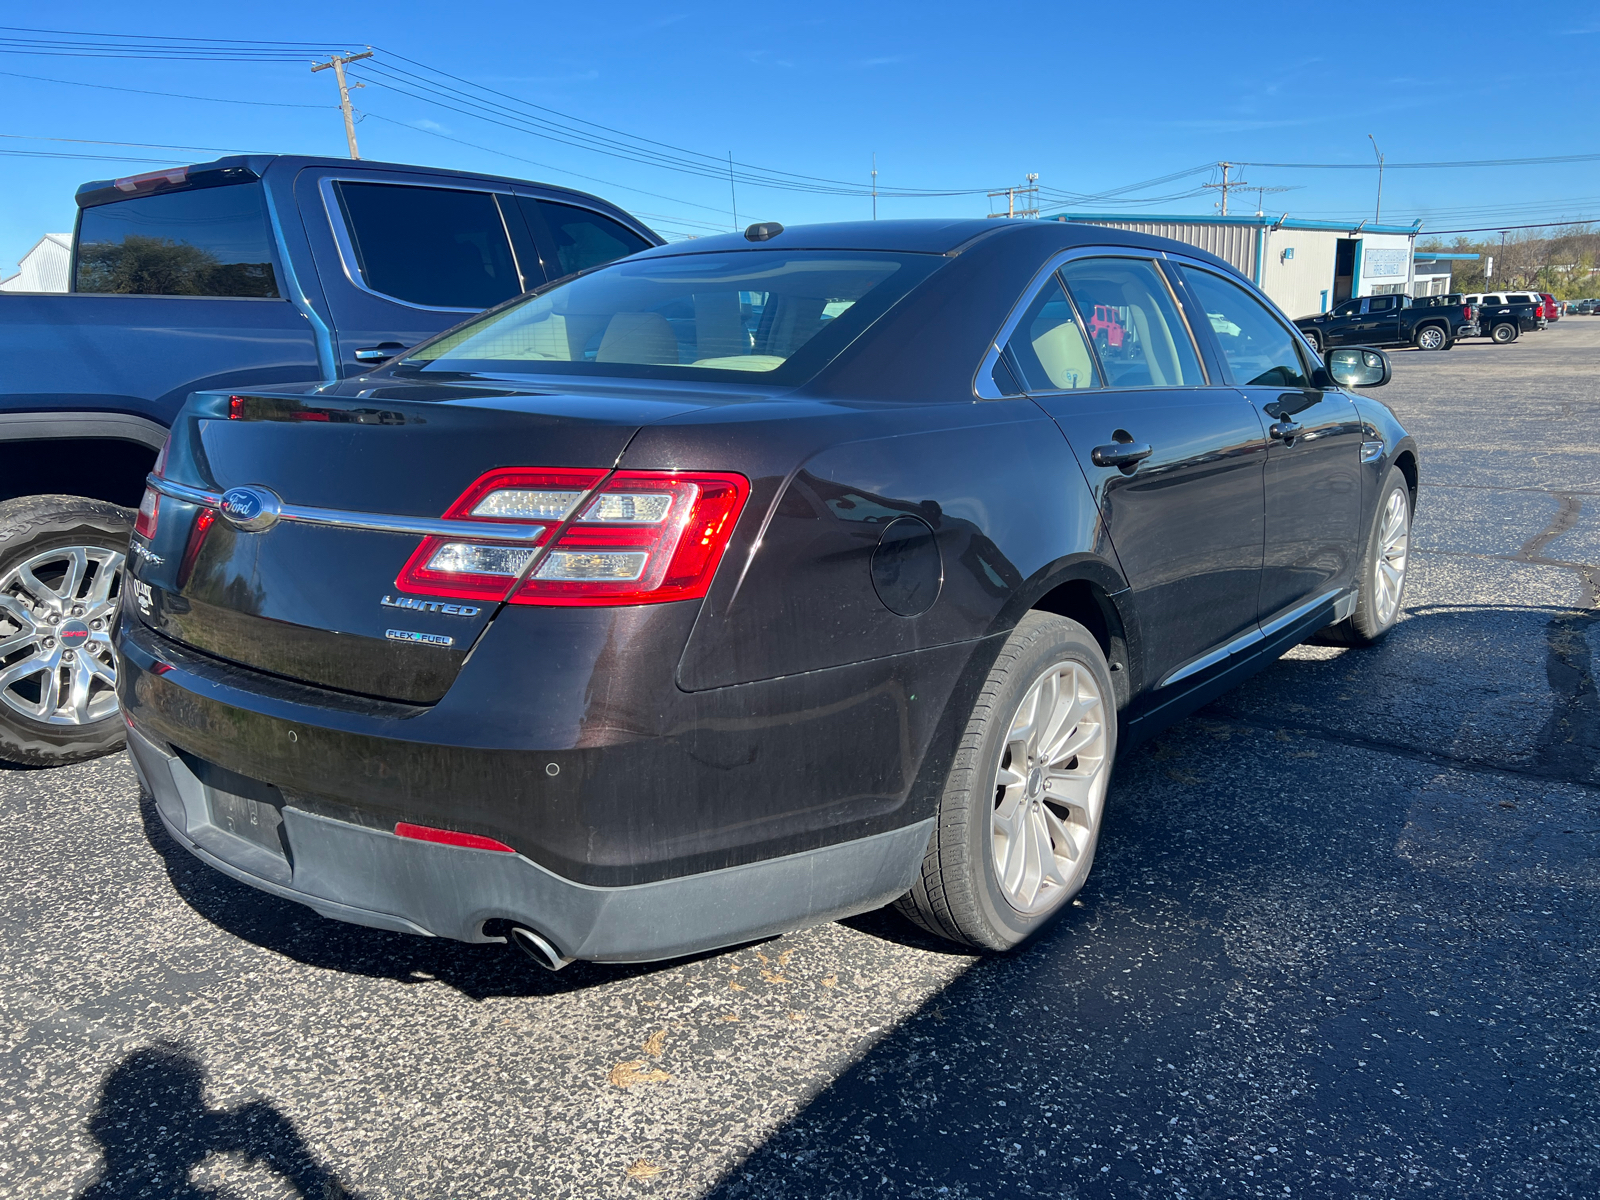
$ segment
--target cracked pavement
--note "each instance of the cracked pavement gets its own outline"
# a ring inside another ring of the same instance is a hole
[[[1572,317],[1507,347],[1468,342],[1447,353],[1397,352],[1388,400],[1420,442],[1423,484],[1404,621],[1378,650],[1304,646],[1118,765],[1094,874],[1064,921],[1028,951],[1001,959],[958,954],[885,912],[675,964],[538,971],[508,949],[441,943],[343,926],[229,881],[170,844],[120,755],[56,771],[0,770],[0,856],[7,881],[0,935],[0,1197],[1211,1197],[1590,1196],[1600,1191],[1599,964],[1600,705],[1593,673],[1600,533],[1600,318]]]

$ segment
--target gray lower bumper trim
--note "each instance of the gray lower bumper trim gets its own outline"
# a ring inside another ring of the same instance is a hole
[[[212,824],[208,789],[181,760],[133,730],[128,743],[139,775],[153,795],[164,823],[177,842],[217,869],[260,890],[305,904],[329,918],[390,930],[483,942],[482,923],[501,917],[537,930],[570,957],[600,961],[653,961],[722,947],[878,908],[907,891],[918,874],[932,829],[932,821],[803,853],[649,884],[606,888],[574,883],[519,855],[438,845],[322,817],[286,805],[282,824],[294,863]]]

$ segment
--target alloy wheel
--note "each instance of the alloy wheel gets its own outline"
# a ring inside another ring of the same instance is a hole
[[[991,838],[992,861],[1001,892],[1012,906],[1025,915],[1047,911],[1077,890],[1086,872],[1100,820],[1107,780],[1107,705],[1094,674],[1083,664],[1067,660],[1050,667],[1032,683],[1012,720],[995,778]]]
[[[1381,520],[1374,572],[1374,593],[1376,614],[1380,628],[1386,626],[1394,619],[1400,601],[1408,558],[1410,507],[1405,491],[1397,489],[1389,493]]]
[[[1418,347],[1424,350],[1438,350],[1443,346],[1445,339],[1443,331],[1436,326],[1428,326],[1421,331],[1418,336]]]
[[[116,665],[111,642],[111,631],[117,608],[124,553],[98,546],[70,546],[41,551],[13,567],[0,580],[0,701],[13,711],[36,722],[54,725],[81,726],[104,720],[117,712]]]

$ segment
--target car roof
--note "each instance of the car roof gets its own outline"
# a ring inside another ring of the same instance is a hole
[[[950,218],[844,222],[788,226],[767,241],[751,241],[739,232],[676,242],[639,253],[632,260],[661,256],[758,250],[844,250],[956,255],[980,245],[1037,243],[1041,255],[1082,246],[1108,245],[1182,254],[1223,268],[1236,275],[1238,271],[1221,259],[1191,244],[1108,226],[1048,220]]]

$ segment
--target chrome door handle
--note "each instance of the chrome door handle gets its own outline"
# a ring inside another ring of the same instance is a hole
[[[1153,453],[1153,448],[1150,444],[1114,443],[1095,447],[1091,450],[1091,459],[1094,465],[1105,467],[1118,467],[1126,470],[1135,466]]]
[[[1286,420],[1274,423],[1269,428],[1269,435],[1276,440],[1281,440],[1287,443],[1291,441],[1301,432],[1302,426],[1295,422]]]
[[[359,362],[381,362],[393,357],[409,348],[404,345],[396,342],[385,342],[373,347],[358,349],[354,352],[354,358]]]

